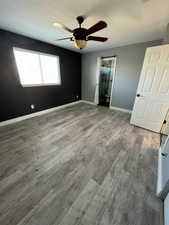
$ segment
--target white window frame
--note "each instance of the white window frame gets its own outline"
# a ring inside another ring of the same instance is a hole
[[[44,80],[42,67],[40,59],[41,54],[43,56],[48,56],[53,57],[59,59],[57,60],[58,64],[58,69],[59,83],[49,83],[33,84],[22,84],[21,81],[18,68],[16,61],[15,54],[14,56],[17,69],[19,80],[22,87],[28,87],[49,86],[59,86],[63,83],[61,81],[60,66],[60,61],[59,56],[54,55],[50,54],[44,53],[37,51],[30,50],[16,47],[13,47],[13,54],[15,50],[21,51],[23,52],[27,52],[34,53],[39,55],[39,60],[40,70],[42,81]]]

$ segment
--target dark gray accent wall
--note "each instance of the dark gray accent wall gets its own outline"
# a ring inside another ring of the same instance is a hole
[[[132,110],[134,101],[139,80],[141,70],[145,53],[147,47],[156,46],[161,44],[163,40],[153,41],[149,42],[130,45],[116,48],[103,51],[99,51],[90,53],[83,54],[82,57],[82,99],[93,102],[95,93],[96,81],[97,59],[99,57],[111,56],[116,55],[117,57],[116,73],[111,105],[117,107],[123,108],[125,109]]]
[[[49,44],[9,32],[0,29],[0,121],[2,121],[18,117],[24,115],[54,107],[75,101],[81,99],[81,55],[77,53]],[[62,84],[59,86],[23,87],[20,85],[13,53],[13,47],[17,47],[41,52],[55,55],[59,56],[60,62],[60,67]],[[30,107],[31,103],[35,105],[35,109],[33,111]]]

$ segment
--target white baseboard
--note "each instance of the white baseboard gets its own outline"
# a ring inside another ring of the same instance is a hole
[[[122,108],[111,106],[110,105],[109,109],[116,110],[124,112],[129,113],[131,114],[132,112],[133,111]],[[81,102],[88,104],[94,105],[98,105],[96,103],[89,101],[85,100],[81,100]]]
[[[81,102],[93,105],[98,105],[96,103],[89,101],[85,100],[81,100]]]
[[[72,105],[74,105],[80,103],[84,103],[93,105],[97,105],[96,103],[89,101],[84,100],[81,100],[77,101],[70,103],[55,107],[48,109],[33,113],[23,116],[22,116],[12,119],[0,122],[0,127],[8,125],[24,120],[34,117],[42,115],[53,111],[68,107]],[[132,111],[121,108],[111,106],[110,109],[122,111],[124,112],[131,113]]]
[[[123,112],[130,113],[131,115],[132,112],[133,111],[122,108],[111,106],[110,105],[110,109],[115,110],[122,111]]]
[[[77,103],[84,102],[80,100],[78,101],[77,101],[70,103],[55,107],[44,110],[37,112],[33,113],[23,116],[18,117],[13,119],[11,119],[4,121],[0,122],[0,127],[8,125],[24,120],[34,117],[42,115],[53,111],[68,107],[72,105],[79,104]]]

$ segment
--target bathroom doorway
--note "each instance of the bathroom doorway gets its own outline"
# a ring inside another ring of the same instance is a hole
[[[104,57],[100,58],[99,69],[99,76],[98,93],[98,105],[109,107],[111,105],[112,91],[113,86],[114,82],[115,69],[116,63],[116,57],[114,56],[112,57]]]

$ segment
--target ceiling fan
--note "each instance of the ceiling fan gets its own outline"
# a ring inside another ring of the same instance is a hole
[[[61,28],[73,34],[71,35],[73,36],[59,39],[57,39],[58,41],[62,40],[66,40],[67,39],[74,42],[76,48],[83,49],[86,45],[88,40],[89,41],[95,41],[104,42],[108,40],[109,39],[105,37],[93,36],[89,36],[92,34],[107,27],[107,23],[103,21],[100,21],[88,29],[84,28],[81,27],[81,25],[84,21],[85,18],[83,16],[79,16],[75,19],[77,19],[79,26],[78,28],[74,29],[73,30],[69,28],[62,24],[58,23],[54,23],[53,25],[57,27]]]

